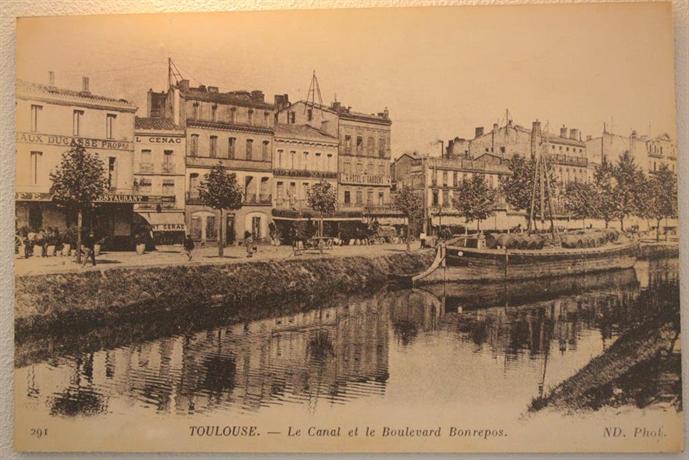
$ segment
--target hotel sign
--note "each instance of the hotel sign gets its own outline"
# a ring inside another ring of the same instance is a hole
[[[59,135],[49,134],[18,132],[16,136],[16,142],[19,144],[34,144],[51,145],[69,147],[74,143],[82,146],[88,149],[97,149],[118,150],[129,151],[133,150],[133,141],[122,141],[110,139],[105,139],[89,138]]]

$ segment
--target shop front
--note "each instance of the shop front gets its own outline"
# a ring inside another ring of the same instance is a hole
[[[183,212],[136,212],[145,220],[148,227],[153,236],[154,245],[160,245],[183,244],[184,238],[186,234],[186,227]]]

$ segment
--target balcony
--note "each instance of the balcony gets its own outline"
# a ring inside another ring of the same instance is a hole
[[[189,167],[201,167],[210,168],[217,165],[219,162],[225,167],[232,170],[263,171],[268,172],[272,171],[272,160],[255,160],[233,159],[202,156],[186,156],[186,165]]]
[[[367,185],[384,185],[388,186],[391,184],[391,180],[389,176],[380,175],[358,174],[354,174],[340,173],[339,177],[340,183],[346,184]]]
[[[301,177],[307,177],[324,178],[337,179],[337,172],[323,171],[302,170],[290,169],[277,168],[273,170],[274,176]]]
[[[201,199],[198,192],[187,192],[185,195],[186,204],[193,205],[202,205],[204,204]]]
[[[174,164],[163,164],[162,167],[161,172],[164,174],[175,174],[175,171],[176,169]]]

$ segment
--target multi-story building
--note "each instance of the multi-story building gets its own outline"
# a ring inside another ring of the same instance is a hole
[[[245,232],[251,233],[256,241],[268,237],[272,203],[272,159],[275,116],[274,106],[264,101],[264,94],[260,91],[240,91],[220,92],[218,87],[209,86],[189,87],[189,80],[181,80],[163,93],[150,92],[149,97],[152,107],[152,111],[172,120],[174,124],[185,128],[186,138],[186,195],[185,220],[192,238],[199,241],[217,241],[221,224],[228,244],[244,238]],[[219,212],[206,206],[200,201],[198,189],[212,167],[219,164],[235,175],[242,189],[244,202],[240,210],[226,212],[224,222],[219,222]]]
[[[546,155],[553,168],[556,180],[563,190],[568,182],[575,181],[583,182],[589,180],[590,176],[588,169],[587,146],[586,142],[582,141],[580,131],[574,128],[568,130],[566,126],[561,127],[559,135],[553,135],[543,129],[540,121],[534,121],[530,130],[508,120],[507,125],[499,126],[496,122],[490,132],[485,132],[483,127],[476,127],[474,139],[466,139],[456,138],[449,141],[447,150],[449,154],[471,158],[476,158],[480,155],[491,154],[503,159],[509,159],[516,155],[527,157],[540,153]]]
[[[275,130],[273,161],[274,188],[273,192],[275,209],[285,209],[295,210],[310,209],[307,202],[308,190],[312,184],[322,181],[327,181],[337,192],[338,144],[338,139],[318,129],[308,125],[286,124],[277,124]]]
[[[378,215],[382,217],[390,213],[390,190],[391,186],[390,169],[390,145],[391,121],[387,110],[376,114],[366,114],[353,111],[339,102],[335,102],[328,106],[316,103],[301,101],[289,105],[285,96],[280,96],[280,105],[277,117],[279,123],[295,125],[309,125],[339,139],[338,162],[338,209],[359,212],[368,215]]]
[[[95,230],[99,237],[109,237],[111,242],[131,239],[133,204],[150,199],[136,194],[133,188],[134,124],[136,106],[122,99],[97,95],[90,92],[89,79],[84,76],[81,91],[55,87],[53,72],[51,72],[48,85],[18,80],[16,86],[17,160],[16,197],[16,225],[20,227],[27,226],[34,230],[52,226],[62,231],[76,223],[75,216],[56,206],[52,201],[50,190],[52,184],[49,175],[61,162],[63,153],[69,150],[73,144],[79,144],[102,160],[110,191],[103,197],[96,210],[84,216],[85,226]]]
[[[595,164],[600,164],[603,158],[610,162],[615,163],[623,153],[628,152],[642,171],[647,172],[657,170],[661,165],[665,165],[672,171],[676,171],[676,147],[668,134],[663,134],[653,138],[647,136],[639,135],[633,130],[629,136],[620,135],[604,130],[600,137],[587,138],[586,144],[590,159]]]
[[[136,204],[133,209],[147,221],[153,231],[155,242],[159,244],[170,243],[181,243],[185,235],[185,164],[186,144],[185,131],[180,127],[175,125],[170,119],[149,117],[145,118],[135,117],[134,188],[138,194],[160,196],[160,203],[148,203]]]

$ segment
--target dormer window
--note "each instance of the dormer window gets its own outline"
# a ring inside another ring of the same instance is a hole
[[[249,125],[253,125],[253,113],[254,113],[253,109],[249,109],[248,112],[248,123]]]
[[[217,104],[213,104],[211,107],[211,121],[216,122],[217,120]]]
[[[233,124],[235,123],[236,115],[236,107],[231,107],[230,110],[230,123]]]
[[[194,120],[198,120],[199,118],[199,104],[198,102],[194,102],[193,104],[192,113],[192,117]]]

